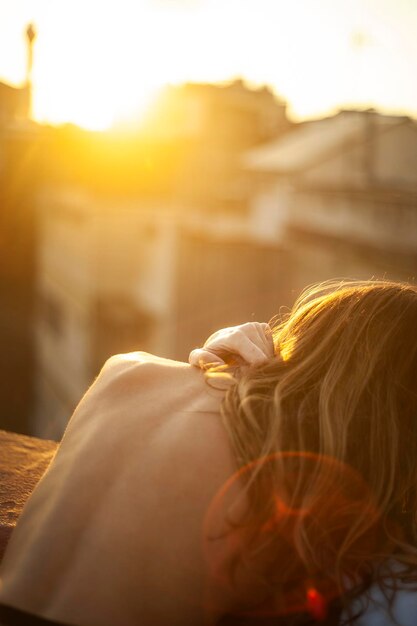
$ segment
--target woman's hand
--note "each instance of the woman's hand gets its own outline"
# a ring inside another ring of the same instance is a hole
[[[202,348],[193,350],[189,356],[189,364],[203,368],[210,364],[221,365],[259,365],[274,356],[274,346],[270,327],[266,323],[250,322],[238,326],[222,329],[216,332],[209,337]]]

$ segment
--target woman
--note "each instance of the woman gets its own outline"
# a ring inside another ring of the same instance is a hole
[[[200,369],[139,353],[111,358],[74,413],[55,459],[26,506],[8,548],[1,574],[0,602],[61,623],[85,625],[159,625],[216,624],[228,615],[234,623],[354,623],[369,626],[399,623],[403,626],[417,623],[416,583],[417,371],[417,290],[413,287],[384,281],[322,285],[303,294],[285,321],[271,323],[272,336],[263,325],[254,324],[213,336],[201,352],[192,353],[191,362],[204,366]]]

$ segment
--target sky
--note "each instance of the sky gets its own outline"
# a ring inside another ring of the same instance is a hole
[[[34,48],[33,81],[34,94],[33,111],[36,120],[51,123],[72,122],[91,129],[104,129],[116,122],[137,119],[151,102],[160,86],[185,82],[220,82],[242,77],[252,86],[267,84],[288,102],[290,115],[296,120],[324,116],[341,108],[374,107],[382,111],[417,116],[417,0],[0,0],[0,80],[16,85],[24,80],[26,68],[25,27],[33,21],[38,32]]]

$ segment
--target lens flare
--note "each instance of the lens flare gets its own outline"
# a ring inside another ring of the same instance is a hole
[[[214,497],[208,510],[204,526],[204,549],[211,580],[221,595],[233,598],[236,614],[253,617],[266,617],[305,612],[318,621],[325,620],[331,602],[351,586],[360,582],[363,568],[372,558],[377,539],[376,526],[380,516],[370,489],[355,469],[330,457],[306,452],[284,452],[266,456],[243,467],[230,478]]]
[[[306,596],[307,602],[306,601],[307,608],[312,617],[318,621],[321,621],[325,619],[327,615],[327,603],[323,595],[314,588],[312,587],[307,590]]]

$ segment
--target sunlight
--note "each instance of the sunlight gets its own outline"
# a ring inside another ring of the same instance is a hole
[[[22,0],[15,0],[15,14],[0,7],[0,25],[5,16],[11,20],[6,33],[0,29],[0,74],[17,83],[23,79],[25,64],[21,34],[29,21],[34,21],[38,31],[34,54],[34,115],[37,120],[55,123],[71,122],[93,129],[105,129],[115,124],[138,125],[159,89],[165,85],[187,82],[225,82],[241,76],[254,85],[269,84],[288,101],[290,113],[297,119],[321,115],[342,106],[372,106],[417,112],[417,89],[415,81],[409,79],[417,70],[417,44],[412,35],[411,9],[392,8],[389,0],[380,0],[385,7],[378,12],[371,1],[366,7],[358,0],[345,4],[324,0],[313,3],[308,0],[246,0],[141,0],[52,2],[39,0],[29,8]]]
[[[45,23],[36,47],[36,63],[34,73],[35,92],[34,97],[34,114],[37,119],[57,123],[69,121],[87,128],[97,130],[108,128],[116,122],[140,117],[152,101],[158,85],[153,65],[145,50],[151,42],[152,34],[148,28],[139,34],[143,49],[141,55],[135,44],[134,30],[140,22],[139,18],[146,19],[146,12],[141,5],[133,7],[128,22],[118,29],[112,12],[106,10],[95,2],[90,2],[82,12],[73,10],[62,11],[58,14],[49,13],[50,27]],[[99,28],[95,25],[99,17]],[[56,54],[50,54],[50,50],[55,50]]]

